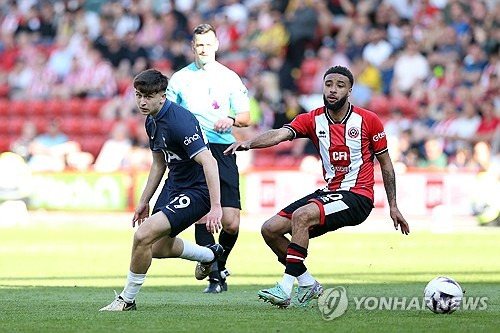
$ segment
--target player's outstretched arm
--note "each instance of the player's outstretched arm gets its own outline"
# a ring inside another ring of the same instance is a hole
[[[397,231],[400,225],[402,233],[406,235],[409,234],[410,230],[409,226],[399,210],[396,200],[396,188],[395,175],[391,159],[388,152],[377,155],[377,158],[380,163],[383,180],[386,193],[390,209],[390,215],[394,223],[395,228]]]
[[[154,194],[166,170],[166,164],[165,157],[163,153],[159,152],[160,153],[153,153],[153,160],[145,188],[140,198],[139,203],[136,208],[132,220],[132,227],[134,227],[136,223],[139,225],[149,216],[149,202]]]
[[[217,162],[209,150],[203,150],[194,157],[194,160],[202,166],[208,186],[210,197],[211,208],[206,217],[206,226],[208,231],[212,233],[219,232],[222,228],[221,220],[222,218],[222,210],[220,200],[220,186],[218,168]]]
[[[252,149],[265,148],[273,146],[279,144],[279,143],[293,138],[293,134],[290,129],[285,128],[276,129],[270,130],[260,135],[253,139],[242,142],[235,142],[224,151],[224,154],[227,155],[233,154],[237,151],[242,151]]]

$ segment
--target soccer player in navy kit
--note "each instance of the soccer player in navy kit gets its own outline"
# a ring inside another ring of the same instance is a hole
[[[223,154],[224,150],[236,141],[231,132],[231,127],[247,127],[250,123],[250,104],[247,90],[237,74],[215,60],[218,43],[214,27],[209,24],[200,24],[193,31],[192,47],[195,61],[172,75],[167,90],[167,98],[184,107],[195,115],[207,136],[212,154],[218,162],[221,190],[221,203],[223,211],[222,224],[223,228],[219,237],[219,243],[224,249],[224,253],[213,266],[211,272],[203,269],[207,266],[198,264],[195,271],[196,278],[201,280],[209,275],[209,285],[205,288],[204,293],[217,293],[227,290],[226,277],[230,274],[225,265],[229,255],[237,240],[240,221],[240,210],[239,175],[235,155],[227,156]],[[203,245],[215,244],[214,236],[206,231],[203,218],[195,227],[196,244]]]
[[[99,311],[127,311],[136,309],[135,299],[144,281],[153,258],[181,258],[199,262],[209,270],[211,265],[222,255],[223,249],[218,243],[207,248],[179,239],[177,235],[206,214],[207,218],[206,226],[212,233],[221,230],[222,209],[220,203],[220,188],[217,162],[209,151],[207,141],[196,118],[189,112],[180,106],[166,99],[165,91],[168,85],[168,78],[157,70],[149,69],[138,74],[134,79],[135,97],[137,106],[140,112],[147,116],[145,125],[153,155],[153,161],[146,185],[133,215],[132,226],[139,225],[134,237],[130,267],[125,288],[120,295],[116,295],[115,301]],[[153,209],[152,216],[149,216],[149,202],[159,185],[168,165],[169,169],[168,177]]]
[[[328,183],[325,188],[316,191],[289,205],[263,224],[261,231],[266,242],[286,268],[282,281],[272,288],[259,290],[258,297],[279,307],[288,307],[289,305],[306,306],[321,295],[323,288],[311,275],[304,264],[307,254],[309,239],[346,226],[353,226],[362,223],[369,215],[373,207],[374,157],[379,161],[390,210],[390,215],[396,230],[400,227],[402,233],[407,235],[410,231],[409,226],[400,212],[396,202],[395,174],[387,148],[387,142],[382,122],[373,112],[351,105],[348,101],[354,81],[352,73],[346,67],[336,66],[327,70],[324,76],[323,96],[324,106],[304,114],[298,115],[291,123],[284,125],[281,129],[271,130],[249,141],[235,143],[224,152],[230,154],[236,151],[274,146],[283,141],[306,137],[312,140],[322,160],[324,180]],[[295,279],[299,282],[292,301],[291,295]],[[284,235],[291,234],[290,240]]]

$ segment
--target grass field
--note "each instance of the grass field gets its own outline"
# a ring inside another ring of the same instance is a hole
[[[77,223],[51,225],[38,223],[24,227],[16,226],[0,229],[0,332],[108,332],[112,331],[171,332],[415,332],[427,331],[458,332],[497,332],[500,321],[500,229],[483,229],[473,233],[441,234],[419,231],[405,237],[397,233],[357,233],[341,232],[331,233],[311,242],[307,264],[310,271],[326,288],[342,286],[348,291],[349,307],[344,315],[331,321],[323,320],[317,307],[281,310],[259,301],[255,295],[258,290],[272,285],[282,277],[283,269],[264,243],[258,232],[246,231],[242,233],[228,265],[234,274],[228,279],[230,291],[217,295],[207,295],[200,293],[206,283],[193,279],[194,263],[178,259],[155,260],[137,300],[138,311],[121,313],[98,313],[98,309],[114,299],[113,289],[122,290],[127,272],[133,231],[125,228],[98,227],[95,222],[88,225]],[[422,295],[425,284],[437,275],[447,275],[456,279],[466,291],[467,296],[488,296],[487,310],[459,310],[451,315],[436,315],[427,310],[382,310],[356,309],[353,297],[373,296],[410,297]],[[182,236],[193,240],[193,230],[187,230]]]

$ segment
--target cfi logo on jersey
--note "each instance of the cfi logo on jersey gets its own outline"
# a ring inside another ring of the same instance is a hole
[[[331,161],[333,168],[341,167],[345,167],[349,166],[350,162],[350,152],[349,147],[342,145],[338,145],[330,148],[330,155]],[[344,171],[346,170],[341,170]]]
[[[359,128],[355,127],[351,127],[350,129],[349,127],[348,133],[347,131],[349,137],[353,139],[358,137],[360,133],[360,132]]]

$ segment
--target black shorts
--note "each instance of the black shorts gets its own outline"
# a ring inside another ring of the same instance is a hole
[[[241,209],[239,186],[239,174],[236,162],[236,154],[232,154],[227,156],[222,153],[231,145],[226,144],[218,144],[210,143],[210,149],[214,157],[218,163],[220,181],[221,201],[221,207],[232,207]]]
[[[279,212],[278,215],[291,219],[293,212],[299,208],[311,202],[316,203],[320,209],[320,223],[310,228],[309,233],[310,239],[338,229],[345,226],[354,226],[359,224],[366,220],[373,207],[372,201],[367,197],[348,191],[336,191],[332,192],[328,191],[318,190],[294,202]]]
[[[170,236],[174,237],[206,215],[211,209],[208,187],[201,185],[193,188],[178,190],[167,189],[167,186],[164,186],[157,200],[153,209],[153,214],[161,210],[167,217],[171,226],[171,231]]]

